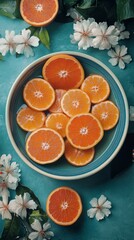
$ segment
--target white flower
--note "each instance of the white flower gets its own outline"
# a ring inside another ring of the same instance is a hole
[[[17,188],[18,184],[16,181],[16,183],[12,183],[8,182],[8,179],[3,179],[1,176],[0,178],[0,196],[5,197],[9,197],[10,195],[9,189],[15,190]]]
[[[0,199],[0,214],[2,215],[2,219],[12,219],[12,216],[9,210],[8,199],[7,197],[3,197],[3,198],[2,202]]]
[[[33,210],[37,208],[37,204],[32,200],[31,199],[30,194],[26,192],[25,194],[24,192],[24,196],[18,195],[20,196],[16,195],[15,199],[10,201],[9,206],[10,211],[15,213],[21,217],[22,218],[26,218],[27,214],[27,209],[33,209]]]
[[[70,8],[67,12],[67,16],[69,16],[74,19],[75,22],[80,21],[84,19],[82,15],[74,8]]]
[[[54,234],[52,231],[48,231],[48,229],[52,228],[51,227],[50,223],[46,222],[47,223],[43,224],[43,228],[39,220],[35,219],[33,223],[31,225],[32,229],[36,231],[30,233],[28,237],[29,239],[34,240],[43,240],[52,239],[50,238],[54,236]]]
[[[16,52],[19,54],[23,54],[27,57],[35,55],[34,54],[33,49],[29,46],[37,47],[39,44],[39,38],[35,36],[30,37],[31,33],[31,31],[29,30],[24,29],[23,28],[22,33],[21,35],[16,35],[14,38],[14,39],[16,43],[17,44],[19,44],[16,47]]]
[[[90,202],[90,203],[92,207],[92,209],[91,207],[88,211],[87,209],[87,214],[89,218],[93,218],[96,217],[97,221],[104,219],[105,215],[107,218],[111,213],[111,211],[109,210],[112,206],[111,207],[111,202],[107,200],[107,198],[103,195],[101,195],[99,199],[95,198],[93,198]]]
[[[92,29],[93,36],[95,36],[95,38],[93,40],[93,47],[95,48],[99,48],[100,50],[109,49],[112,47],[110,46],[114,46],[118,44],[118,39],[119,31],[115,28],[116,27],[112,25],[108,27],[106,22],[102,22],[98,24],[97,25],[96,27]]]
[[[112,49],[108,51],[108,55],[112,58],[108,61],[114,66],[118,65],[120,69],[124,69],[125,67],[125,63],[129,64],[132,60],[131,56],[129,55],[127,55],[127,48],[123,45],[121,46],[117,45],[116,47],[115,45],[115,50]]]
[[[11,54],[15,54],[16,44],[14,40],[15,33],[14,31],[10,31],[6,30],[5,33],[5,38],[0,38],[0,53],[4,56],[6,55],[9,50]]]
[[[130,35],[131,34],[127,31],[123,31],[125,30],[125,27],[124,23],[116,22],[115,21],[114,25],[120,33],[119,36],[119,40],[124,39],[128,39]]]
[[[130,121],[134,121],[134,106],[130,106]]]
[[[6,178],[8,182],[12,183],[16,183],[16,182],[20,181],[20,169],[18,168],[18,164],[15,163],[17,162],[12,162],[11,164],[11,156],[9,153],[7,156],[4,154],[2,155],[0,160],[1,160],[2,167],[0,167],[1,173],[2,171],[2,177],[5,179]]]
[[[78,21],[73,25],[74,30],[74,34],[72,35],[70,35],[71,41],[73,43],[78,43],[78,47],[79,49],[83,48],[84,50],[88,50],[86,49],[92,46],[93,37],[92,39],[92,29],[96,27],[97,23],[95,22],[93,18],[89,18],[88,20]]]

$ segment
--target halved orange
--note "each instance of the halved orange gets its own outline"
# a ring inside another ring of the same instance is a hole
[[[70,55],[64,54],[56,54],[48,59],[45,63],[42,70],[42,74],[45,80],[46,80],[52,85],[54,89],[64,89],[66,90],[74,88],[78,88],[82,83],[84,79],[84,70],[80,62],[74,57]]]
[[[97,104],[92,107],[92,114],[99,119],[104,130],[109,130],[113,128],[117,123],[119,118],[119,110],[115,104],[111,101],[104,101],[104,102]]]
[[[35,78],[27,82],[24,88],[23,92],[23,96],[25,101],[29,107],[38,111],[43,111],[48,109],[53,103],[55,99],[55,92],[54,90],[48,82],[43,79],[39,78]]]
[[[68,90],[64,95],[61,100],[61,105],[63,112],[69,116],[70,117],[72,117],[78,114],[84,113],[88,113],[90,109],[91,104],[90,99],[86,93],[79,89],[70,89],[72,90]]]
[[[45,26],[52,22],[56,16],[58,12],[59,7],[58,0],[21,0],[20,5],[20,12],[23,19],[29,24],[33,26],[38,27]]]
[[[68,140],[66,140],[65,143],[65,150],[64,154],[67,161],[73,165],[76,166],[82,166],[86,165],[92,161],[95,153],[95,149],[93,147],[89,149],[85,150],[78,149],[72,146]]]
[[[32,109],[27,106],[22,107],[17,113],[17,115],[16,119],[18,124],[23,130],[28,131],[33,131],[37,129],[42,127],[44,124],[46,118],[45,113],[40,111],[41,112]]]
[[[64,151],[65,148],[63,139],[60,135],[60,134],[55,131],[55,130],[47,128],[40,128],[31,133],[28,137],[26,143],[26,151],[30,158],[34,161],[40,164],[48,164],[56,161],[63,155]]]
[[[65,114],[61,113],[54,113],[50,114],[47,116],[45,124],[46,124],[46,127],[53,129],[59,133],[62,137],[65,137],[66,135],[66,126],[69,120],[69,119]]]
[[[103,77],[99,75],[94,74],[89,76],[88,76],[84,81],[81,86],[81,89],[85,92],[87,93],[90,98],[91,102],[94,104],[101,102],[107,99],[110,93],[110,87],[108,83],[104,78],[105,77]]]
[[[70,119],[67,125],[66,130],[66,135],[68,140],[71,144],[73,146],[80,149],[88,149],[95,146],[95,145],[99,143],[102,138],[104,134],[103,128],[102,127],[98,119],[90,113],[86,113],[88,114],[80,114],[75,116]]]
[[[56,89],[55,92],[55,100],[53,104],[49,109],[50,112],[55,113],[63,112],[61,106],[61,100],[63,96],[66,92],[66,90],[62,89]]]
[[[82,204],[81,199],[79,195],[76,191],[71,188],[67,187],[63,186],[65,187],[60,187],[56,189],[51,192],[47,199],[46,206],[46,210],[48,215],[55,223],[60,225],[67,226],[71,225],[77,221],[81,214],[82,210]]]

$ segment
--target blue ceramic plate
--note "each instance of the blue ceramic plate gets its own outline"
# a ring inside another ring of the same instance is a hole
[[[119,121],[116,127],[109,131],[105,132],[104,136],[100,143],[95,147],[96,151],[95,156],[93,161],[87,165],[82,167],[76,167],[68,163],[64,157],[54,163],[47,165],[40,165],[32,161],[28,156],[25,150],[25,145],[26,133],[18,127],[16,120],[16,114],[21,105],[24,104],[23,98],[22,94],[24,86],[26,82],[35,77],[41,76],[42,68],[43,65],[46,60],[57,53],[50,54],[40,58],[31,64],[26,68],[22,72],[18,77],[14,83],[12,87],[8,96],[6,108],[6,121],[7,131],[11,142],[14,148],[23,161],[32,168],[40,173],[53,178],[58,179],[62,179],[66,180],[77,179],[83,178],[91,175],[99,171],[112,161],[111,160],[116,156],[120,149],[125,139],[127,133],[128,127],[128,106],[125,94],[123,89],[119,81],[113,73],[102,63],[96,59],[92,57],[82,53],[72,52],[61,52],[73,55],[80,61],[84,68],[86,75],[94,73],[102,75],[107,80],[109,84],[111,89],[111,93],[109,98],[117,105],[120,110],[120,116]]]

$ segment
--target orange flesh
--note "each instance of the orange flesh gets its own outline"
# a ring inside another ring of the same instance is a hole
[[[109,101],[104,101],[104,102],[94,105],[92,109],[92,114],[99,119],[104,130],[109,130],[113,128],[117,123],[119,118],[119,111],[118,109],[113,102]]]
[[[54,90],[48,82],[43,79],[39,78],[36,78],[29,81],[24,88],[23,92],[23,96],[25,101],[29,106],[30,107],[36,110],[43,111],[43,110],[47,110],[53,103],[55,99],[55,94]]]
[[[65,153],[64,153],[66,158],[68,162],[76,166],[83,166],[87,164],[93,160],[94,155],[95,151],[94,148],[86,149],[88,150],[83,150],[75,148],[70,144],[68,140],[66,140],[65,143]]]
[[[56,0],[36,0],[32,1],[28,0],[21,0],[20,9],[21,14],[25,21],[29,23],[34,26],[42,26],[47,24],[53,20],[56,15],[58,11],[58,1]]]
[[[98,103],[105,100],[106,99],[107,99],[110,93],[110,88],[108,83],[102,76],[98,75],[90,75],[92,76],[88,76],[84,81],[81,87],[82,90],[87,93],[90,98],[91,102],[95,104],[96,103]]]
[[[56,89],[55,92],[55,101],[51,107],[49,109],[50,112],[57,113],[63,112],[61,106],[61,100],[63,96],[66,92],[66,90],[60,89]]]
[[[55,222],[60,225],[70,225],[74,223],[79,217],[81,213],[82,209],[82,205],[81,200],[78,194],[73,190],[69,188],[65,187],[61,187],[52,192],[49,196],[47,202],[47,212],[50,218]]]
[[[67,90],[73,88],[77,88],[80,86],[84,79],[84,72],[83,68],[77,59],[69,55],[59,54],[48,59],[44,65],[42,72],[44,79],[48,81],[55,89],[63,89]]]
[[[28,154],[34,161],[39,163],[42,164],[49,163],[53,162],[57,160],[61,157],[64,152],[64,142],[61,136],[55,131],[51,129],[41,128],[41,129],[34,131],[28,138],[26,144],[26,150]]]
[[[25,107],[21,108],[17,114],[17,122],[18,124],[23,130],[28,131],[33,131],[38,128],[42,127],[45,121],[45,113],[43,112],[39,112],[32,109],[28,107]]]
[[[97,118],[96,118],[91,114],[80,114],[78,115],[77,115],[71,119],[69,121],[67,125],[66,132],[66,134],[67,138],[72,145],[77,148],[84,149],[88,149],[96,145],[102,138],[104,133],[101,125]]]

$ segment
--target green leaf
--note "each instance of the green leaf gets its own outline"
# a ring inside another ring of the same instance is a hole
[[[13,220],[10,220],[6,219],[5,221],[4,228],[1,238],[1,240],[15,240],[15,239],[19,234],[21,226],[21,223],[20,218],[19,218],[14,215],[12,219]]]
[[[0,3],[0,15],[6,16],[10,18],[15,18],[14,13],[16,5],[16,2],[14,0],[10,1],[12,0],[8,1],[10,0],[1,0]]]
[[[38,206],[39,208],[40,206],[40,201],[39,200],[33,192],[32,190],[27,187],[20,184],[19,184],[16,190],[16,194],[18,195],[22,195],[23,197],[24,193],[28,192],[29,193],[31,197],[35,202]]]
[[[86,9],[89,8],[93,6],[97,6],[97,0],[83,0],[81,4],[78,5],[78,7],[82,9]]]
[[[63,0],[63,4],[68,7],[72,7],[73,6],[79,2],[79,0]]]
[[[22,0],[16,0],[16,5],[14,13],[13,13],[16,18],[22,18],[20,12],[20,1]]]
[[[29,221],[31,225],[33,223],[35,219],[37,219],[41,221],[46,222],[48,219],[47,214],[42,210],[33,210],[29,217]]]
[[[0,54],[0,60],[3,60],[3,57],[1,53]]]
[[[49,35],[47,30],[43,28],[41,28],[39,32],[39,38],[43,45],[45,45],[49,50],[50,46],[50,40]]]
[[[117,17],[119,21],[126,20],[124,19],[134,18],[134,0],[116,0],[117,8]]]

